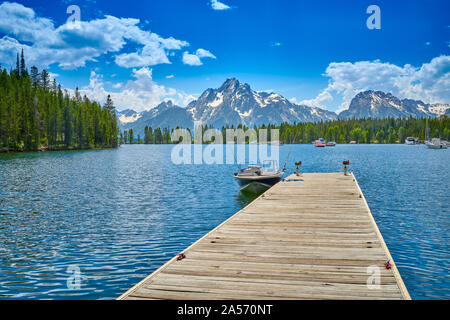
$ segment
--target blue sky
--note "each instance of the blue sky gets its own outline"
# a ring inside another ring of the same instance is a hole
[[[0,64],[8,67],[14,63],[15,50],[22,48],[32,64],[47,68],[65,88],[74,89],[77,85],[88,96],[101,101],[109,92],[120,109],[133,108],[139,111],[153,107],[162,100],[171,99],[183,106],[210,87],[218,87],[230,76],[250,84],[253,89],[274,91],[295,102],[322,107],[333,111],[347,108],[352,97],[359,91],[369,89],[390,91],[402,98],[412,98],[434,103],[450,103],[450,22],[448,16],[450,5],[448,1],[372,1],[214,0],[119,1],[85,0],[34,1],[2,2],[0,6]],[[365,23],[370,16],[365,9],[374,4],[381,9],[381,29],[369,30]],[[80,6],[81,24],[70,27],[66,21],[70,15],[66,12],[69,5]]]

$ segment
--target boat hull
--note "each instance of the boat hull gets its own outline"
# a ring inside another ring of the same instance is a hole
[[[322,148],[326,146],[322,143],[318,142],[317,144],[317,142],[314,144],[316,148],[317,147]]]
[[[278,174],[280,175],[266,176],[250,176],[246,177],[240,176],[234,176],[237,181],[241,186],[245,186],[251,183],[255,182],[260,183],[266,185],[272,186],[277,183],[281,181],[282,175],[283,174]]]
[[[427,147],[430,149],[447,149],[447,146],[445,145],[437,145],[427,144]]]

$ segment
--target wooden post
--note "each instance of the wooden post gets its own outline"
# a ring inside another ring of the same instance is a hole
[[[344,170],[344,175],[347,176],[347,165],[351,164],[350,163],[349,160],[345,160],[344,162],[343,160]]]
[[[296,162],[295,161],[296,169],[296,174],[297,178],[299,175],[300,177],[299,166],[301,166],[302,162],[300,161]]]

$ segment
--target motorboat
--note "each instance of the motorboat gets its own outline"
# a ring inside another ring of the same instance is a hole
[[[240,170],[233,175],[242,188],[252,183],[256,183],[264,185],[270,187],[279,182],[282,178],[284,172],[278,170],[277,162],[274,160],[268,160],[264,161],[262,166],[254,165],[248,165],[248,167]]]
[[[411,137],[407,137],[405,141],[405,144],[408,145],[419,145],[420,143],[419,138]]]
[[[337,144],[333,141],[329,142],[327,142],[326,145],[326,147],[335,147],[336,145]]]
[[[433,138],[430,142],[430,140],[425,142],[425,145],[430,149],[446,149],[448,148],[447,143],[438,138]]]
[[[317,147],[325,147],[325,142],[323,138],[321,138],[319,139],[314,142],[314,146]]]

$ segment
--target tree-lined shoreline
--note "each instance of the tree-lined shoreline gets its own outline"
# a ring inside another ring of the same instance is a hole
[[[420,118],[396,119],[392,118],[384,119],[362,119],[340,120],[312,123],[307,123],[272,125],[251,128],[257,132],[261,129],[269,129],[267,139],[269,141],[276,140],[270,136],[272,129],[279,129],[279,141],[285,144],[311,144],[315,139],[323,138],[328,141],[332,141],[342,144],[347,144],[353,141],[360,144],[404,144],[406,137],[416,137],[423,141],[427,138],[439,138],[450,140],[450,118],[446,116],[442,116],[439,118]],[[132,129],[120,132],[120,144],[171,144],[178,143],[178,141],[172,141],[171,136],[174,130],[169,128],[157,128],[145,127],[144,136],[136,135]],[[240,129],[247,130],[250,128],[240,125],[236,127],[231,126],[218,129],[223,136],[223,141],[226,141],[226,129]],[[203,132],[213,127],[203,126]],[[427,130],[427,121],[428,123],[428,133]],[[193,137],[193,131],[190,136]]]
[[[118,130],[116,113],[112,101],[109,96],[104,106],[94,101],[89,100],[86,96],[82,97],[77,88],[73,97],[54,80],[52,81],[49,73],[45,70],[39,71],[35,66],[31,67],[29,73],[26,67],[23,49],[21,55],[17,54],[16,68],[10,71],[0,68],[0,152],[56,151],[113,148],[118,146]]]

